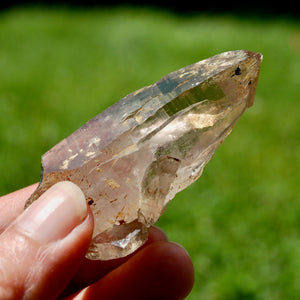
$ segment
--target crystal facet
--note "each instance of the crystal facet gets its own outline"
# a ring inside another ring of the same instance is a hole
[[[149,227],[157,221],[164,211],[166,206],[176,193],[188,186],[200,176],[204,167],[218,147],[229,133],[246,108],[253,104],[262,58],[262,54],[241,50],[223,53],[191,65],[169,74],[153,85],[147,86],[130,94],[92,119],[42,156],[42,178],[39,186],[26,203],[26,208],[57,181],[68,180],[76,183],[82,190],[93,212],[95,221],[93,240],[86,257],[92,259],[108,260],[128,255],[141,246],[147,239]]]

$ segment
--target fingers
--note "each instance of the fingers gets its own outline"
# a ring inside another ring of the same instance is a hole
[[[0,299],[52,299],[64,288],[74,275],[88,248],[92,236],[93,224],[92,218],[88,210],[83,193],[77,186],[70,182],[60,182],[47,191],[12,223],[0,236]]]
[[[129,299],[133,300],[138,299],[184,299],[188,294],[193,286],[194,278],[194,272],[192,263],[186,251],[180,245],[165,241],[158,241],[150,244],[138,252],[118,268],[112,271],[98,281],[75,295],[69,297],[68,299],[111,299]]]
[[[47,239],[55,239],[55,234],[50,230],[56,227],[49,220],[45,231],[38,226],[34,217],[41,210],[36,208],[32,213],[33,205],[27,209],[32,212],[26,218],[34,220],[31,225],[36,228],[30,232],[30,225],[24,225],[24,217],[19,217],[0,237],[0,299],[28,298],[33,299],[48,299],[57,295],[74,275],[75,289],[95,283],[81,292],[77,299],[96,299],[100,297],[106,299],[122,299],[126,298],[133,299],[182,299],[190,290],[193,284],[193,266],[185,250],[176,244],[168,243],[165,234],[159,229],[154,227],[150,229],[148,242],[136,252],[124,258],[104,262],[98,261],[82,260],[88,246],[92,232],[92,216],[87,216],[79,225],[75,225],[79,220],[69,220],[75,228],[69,232],[66,226],[60,232],[62,238],[47,243]],[[22,213],[25,201],[36,188],[36,184],[0,198],[0,232],[8,226],[18,215]],[[34,202],[48,201],[44,198]],[[57,208],[53,213],[63,211]],[[65,219],[62,223],[69,223]],[[163,259],[164,254],[168,259]],[[63,216],[72,214],[65,213]]]

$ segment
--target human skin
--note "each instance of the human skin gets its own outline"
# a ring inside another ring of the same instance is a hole
[[[189,294],[194,282],[194,272],[192,263],[189,256],[183,247],[175,243],[169,242],[165,233],[157,227],[152,227],[149,232],[149,238],[146,244],[137,251],[126,257],[108,261],[93,261],[85,258],[85,254],[91,241],[93,228],[93,216],[89,208],[86,204],[81,190],[75,185],[69,182],[62,182],[50,189],[24,212],[24,205],[26,200],[36,188],[37,184],[32,185],[7,195],[0,198],[0,299],[138,299],[183,299]]]

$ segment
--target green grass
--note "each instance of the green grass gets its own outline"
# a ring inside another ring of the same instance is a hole
[[[296,299],[300,296],[299,221],[299,163],[300,39],[300,22],[276,17],[265,20],[225,15],[204,15],[179,17],[163,11],[137,10],[127,8],[87,10],[47,9],[26,8],[0,13],[0,195],[39,181],[41,155],[88,120],[130,92],[156,81],[166,74],[183,66],[228,50],[246,49],[263,53],[264,57],[255,104],[240,120],[230,136],[226,140],[206,167],[202,176],[197,182],[178,195],[169,205],[159,224],[168,234],[171,240],[181,243],[188,250],[194,263],[196,275],[195,287],[188,299],[248,299],[267,300]]]

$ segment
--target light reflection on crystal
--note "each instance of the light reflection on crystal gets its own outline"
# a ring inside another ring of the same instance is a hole
[[[113,241],[112,240],[111,245],[122,248],[122,249],[126,248],[133,237],[135,237],[139,232],[140,234],[140,230],[138,229],[135,230],[127,235],[124,239]]]

